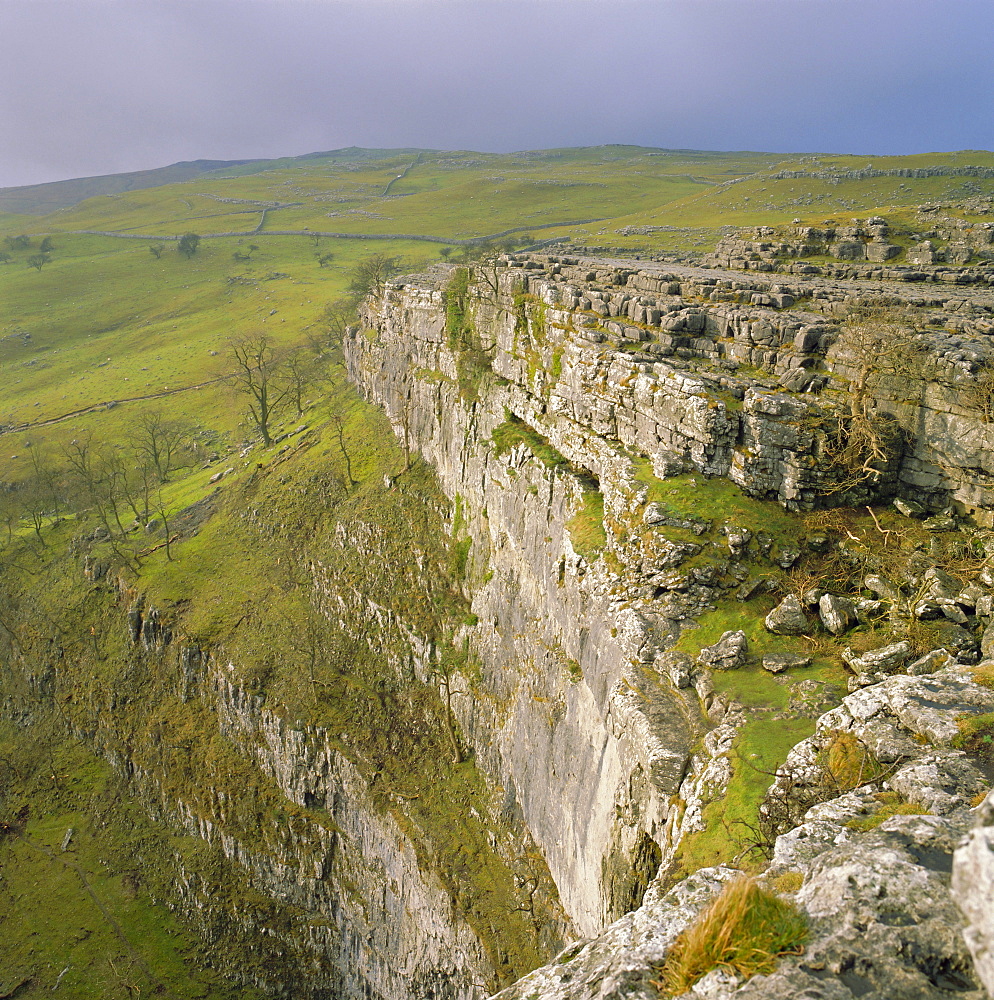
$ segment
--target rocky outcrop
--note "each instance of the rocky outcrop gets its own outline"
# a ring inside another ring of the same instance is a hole
[[[980,714],[994,706],[994,692],[974,683],[966,667],[939,672],[927,679],[896,678],[851,696],[818,722],[818,734],[794,749],[779,778],[781,788],[817,768],[819,735],[842,730],[858,734],[883,759],[900,766],[841,795],[837,790],[796,817],[800,822],[778,836],[763,881],[788,895],[808,920],[809,938],[801,954],[781,958],[776,972],[746,981],[729,971],[714,970],[696,984],[687,998],[792,998],[805,995],[845,1000],[855,997],[915,997],[938,1000],[952,993],[981,1000],[990,972],[990,875],[991,871],[990,798],[973,813],[968,803],[990,780],[959,751],[942,749],[963,713]],[[658,996],[659,969],[679,932],[687,927],[735,872],[725,867],[701,870],[667,891],[659,881],[650,888],[640,909],[616,922],[600,936],[567,949],[556,960],[499,994],[500,1000],[538,996],[566,1000],[596,995],[610,998]],[[896,792],[906,806],[889,816]]]
[[[863,495],[895,493],[942,508],[954,498],[984,518],[994,507],[993,439],[982,408],[965,389],[992,354],[987,336],[994,328],[994,294],[963,288],[926,296],[892,280],[857,283],[807,276],[792,282],[747,277],[740,273],[675,265],[626,267],[609,262],[562,257],[513,258],[494,271],[495,292],[466,291],[463,308],[483,338],[478,344],[487,367],[522,392],[509,392],[507,406],[580,466],[599,476],[598,438],[651,457],[657,476],[685,468],[730,478],[752,494],[801,508],[840,501],[839,474],[831,441],[849,401],[831,394],[832,374],[851,376],[851,354],[832,350],[841,330],[839,316],[879,302],[942,314],[943,331],[930,331],[925,338],[938,366],[925,382],[921,399],[908,400],[907,385],[883,385],[876,405],[893,416],[901,436],[873,491],[863,481]],[[387,291],[377,322],[434,324],[433,349],[445,346],[442,294],[448,271],[424,282],[410,280]]]

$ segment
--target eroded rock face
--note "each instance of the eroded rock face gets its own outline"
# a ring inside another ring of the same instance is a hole
[[[664,670],[653,665],[678,631],[677,622],[707,604],[709,589],[679,565],[699,549],[693,542],[674,544],[650,533],[636,546],[622,546],[609,530],[605,543],[623,562],[630,584],[621,585],[602,560],[576,552],[569,527],[593,487],[602,497],[606,512],[640,533],[674,516],[650,506],[616,437],[624,413],[587,391],[589,378],[607,378],[607,393],[629,397],[630,365],[604,364],[580,349],[563,356],[559,396],[550,403],[539,383],[546,371],[529,373],[513,296],[478,304],[478,326],[494,344],[492,369],[505,382],[483,379],[473,399],[465,391],[464,359],[449,345],[439,287],[394,288],[365,318],[376,337],[358,334],[346,344],[350,373],[362,391],[384,409],[410,443],[435,468],[445,491],[460,503],[466,537],[471,540],[468,580],[476,622],[459,637],[483,666],[472,684],[457,676],[453,711],[482,771],[524,822],[544,854],[570,918],[583,933],[594,933],[638,902],[653,873],[647,861],[670,853],[672,798],[684,777],[693,740],[705,726],[696,693],[680,689],[691,680],[677,662]],[[536,452],[536,431],[564,460],[546,464]],[[624,432],[626,437],[657,434],[641,417]],[[719,430],[721,418],[695,400],[690,405]],[[693,531],[704,522],[688,516],[676,519]]]
[[[668,859],[681,834],[702,822],[703,803],[726,787],[736,708],[715,692],[707,672],[667,652],[683,621],[708,609],[720,573],[700,564],[698,543],[660,541],[659,527],[671,526],[702,535],[712,524],[668,505],[640,486],[631,455],[643,455],[658,478],[681,472],[727,477],[751,493],[801,510],[817,504],[834,472],[813,427],[830,428],[836,415],[818,399],[818,365],[846,363],[826,356],[839,330],[823,317],[789,315],[795,296],[783,287],[748,301],[715,278],[541,259],[507,263],[495,294],[472,298],[473,330],[487,363],[473,372],[447,329],[442,287],[446,279],[395,282],[363,315],[364,327],[345,343],[350,375],[368,398],[384,408],[399,434],[434,466],[450,498],[459,498],[463,536],[471,542],[467,579],[477,623],[460,634],[483,666],[471,684],[459,679],[454,711],[483,771],[522,817],[548,861],[568,912],[584,935],[606,934],[604,947],[567,955],[525,995],[571,996],[569,983],[598,984],[604,995],[633,995],[649,981],[623,954],[641,918],[610,919],[638,900],[647,857]],[[943,876],[898,829],[849,835],[842,812],[805,815],[790,853],[786,840],[778,863],[804,875],[822,944],[812,965],[795,962],[767,983],[772,995],[855,995],[891,981],[929,998],[938,990],[975,988],[967,955],[955,936],[917,937],[903,927],[916,897],[936,904],[935,928],[949,921]],[[935,838],[952,838],[963,797],[976,792],[985,778],[950,742],[956,711],[978,712],[987,702],[968,676],[955,671],[887,678],[911,657],[905,648],[865,660],[856,691],[787,762],[803,779],[836,731],[853,732],[892,768],[892,789],[936,813]],[[956,469],[985,469],[988,460],[953,443],[968,439],[970,423],[940,391],[930,396],[922,416]],[[951,477],[917,453],[898,455],[881,471],[880,489],[911,488],[931,503]],[[574,542],[570,530],[592,489],[601,495],[607,561]],[[757,549],[786,570],[796,562],[798,550],[770,551],[770,539],[726,526],[723,558],[734,563]],[[830,630],[839,632],[883,609],[885,604],[817,594]],[[770,631],[802,635],[818,624],[792,596],[769,615]],[[865,917],[873,931],[855,969],[844,948]],[[865,900],[892,878],[901,886],[891,911]],[[943,619],[970,609],[944,590],[931,595]],[[760,996],[758,984],[712,980],[706,989]],[[844,851],[816,868],[825,852],[842,851],[857,836],[865,839],[866,864]],[[956,472],[955,486],[982,506],[985,487]],[[878,806],[872,791],[856,798],[864,818]],[[848,914],[831,925],[825,909],[832,898]],[[762,369],[770,378],[736,375],[739,363]],[[721,642],[707,652],[718,668],[728,660]],[[834,874],[845,868],[855,878],[850,895]],[[972,641],[970,630],[955,619],[942,623]],[[710,724],[702,754],[689,749]],[[651,888],[643,905],[657,905],[662,897]],[[669,804],[675,794],[687,805],[681,814]]]

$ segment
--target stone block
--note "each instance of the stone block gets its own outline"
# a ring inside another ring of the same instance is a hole
[[[858,620],[854,604],[849,598],[839,595],[829,593],[824,595],[819,599],[818,606],[819,616],[825,628],[834,635],[839,635],[847,631],[855,625]]]

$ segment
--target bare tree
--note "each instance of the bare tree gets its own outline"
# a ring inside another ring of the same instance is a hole
[[[50,515],[50,500],[48,492],[43,483],[34,478],[30,478],[17,485],[14,497],[18,515],[29,522],[42,546],[46,544],[41,530]]]
[[[300,347],[288,352],[284,361],[282,375],[286,384],[288,400],[294,404],[298,418],[303,415],[304,398],[307,393],[315,390],[327,377],[326,370],[320,359],[308,355]]]
[[[185,448],[187,439],[191,436],[191,427],[184,422],[165,419],[161,411],[141,413],[136,423],[136,431],[134,442],[136,452],[155,468],[161,482],[167,481],[170,471],[177,467],[177,463]]]
[[[964,388],[963,394],[968,404],[979,410],[984,423],[994,423],[994,360],[988,360],[975,372],[972,382]]]
[[[261,435],[266,446],[272,443],[270,425],[274,415],[288,398],[291,388],[284,378],[285,359],[266,334],[261,333],[232,341],[229,350],[229,356],[236,366],[231,382],[237,393],[247,398],[249,414],[253,423]]]
[[[335,365],[343,365],[342,345],[348,329],[356,322],[356,300],[351,298],[338,298],[327,305],[321,315],[319,322],[323,336],[319,338],[311,338],[311,344],[318,353],[328,354]]]
[[[50,447],[44,441],[24,441],[24,447],[32,467],[33,478],[37,486],[40,498],[47,498],[52,516],[58,519],[61,515],[66,492],[66,472],[64,468],[59,467],[54,458]]]
[[[347,485],[350,489],[357,484],[352,473],[351,457],[345,443],[345,438],[344,433],[345,427],[343,419],[340,414],[336,413],[331,416],[331,424],[335,431],[340,450],[342,454],[345,468]]]
[[[453,682],[460,665],[465,664],[468,654],[468,642],[464,642],[462,649],[446,648],[439,652],[433,663],[428,666],[428,677],[438,685],[443,704],[443,724],[452,752],[452,760],[454,764],[461,764],[465,758],[457,735],[455,717],[452,703],[454,696],[465,693],[454,689]]]

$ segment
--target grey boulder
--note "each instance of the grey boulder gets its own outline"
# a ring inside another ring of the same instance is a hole
[[[809,630],[810,626],[799,599],[796,595],[791,594],[784,598],[765,618],[765,626],[767,630],[776,634],[787,635],[799,635],[804,634]]]

